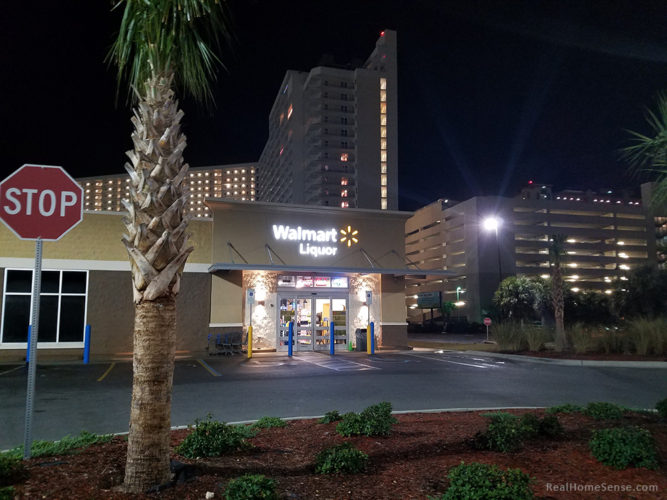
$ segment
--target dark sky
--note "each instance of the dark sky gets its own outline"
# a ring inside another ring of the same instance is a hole
[[[513,194],[529,179],[554,184],[557,189],[637,186],[640,179],[629,177],[617,151],[629,141],[626,129],[647,131],[644,119],[645,106],[653,106],[657,92],[667,89],[667,1],[507,1],[383,0],[323,1],[232,0],[237,45],[234,54],[226,57],[227,72],[221,72],[215,91],[217,106],[212,112],[200,109],[188,99],[182,100],[189,146],[184,155],[191,166],[257,161],[268,133],[268,114],[286,69],[307,70],[318,64],[323,54],[332,54],[338,63],[368,57],[382,28],[398,30],[399,56],[399,183],[401,209],[412,210],[442,196],[462,200],[474,195]],[[115,73],[103,63],[120,18],[107,0],[26,0],[3,5],[0,34],[2,125],[0,140],[3,178],[24,163],[61,165],[75,177],[123,172],[124,153],[130,146],[130,109],[123,102],[115,106]]]

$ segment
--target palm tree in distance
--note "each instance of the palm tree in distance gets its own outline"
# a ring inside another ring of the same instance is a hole
[[[567,348],[567,340],[564,327],[564,291],[563,278],[561,268],[561,258],[565,251],[565,236],[561,234],[556,234],[551,236],[549,246],[549,252],[552,282],[551,284],[556,330],[555,342],[557,351],[561,351]]]
[[[170,420],[176,321],[175,300],[180,288],[181,276],[187,257],[194,248],[188,244],[187,217],[184,212],[188,194],[184,184],[189,169],[182,156],[187,140],[180,130],[180,122],[184,114],[178,107],[174,90],[178,86],[199,102],[211,103],[210,84],[220,60],[215,51],[228,36],[229,26],[226,8],[220,0],[114,0],[114,9],[124,4],[124,11],[118,35],[107,58],[117,66],[119,83],[126,79],[135,103],[132,138],[134,149],[126,152],[131,162],[124,165],[130,176],[130,199],[123,202],[128,214],[123,220],[127,233],[122,238],[131,264],[135,310],[133,359],[133,388],[124,487],[129,492],[141,492],[170,480]]]
[[[653,193],[652,204],[657,207],[667,203],[667,93],[659,93],[657,101],[657,111],[646,110],[646,120],[652,131],[651,137],[634,131],[627,131],[631,134],[634,144],[625,148],[621,152],[635,170],[651,172],[656,175],[656,186]]]

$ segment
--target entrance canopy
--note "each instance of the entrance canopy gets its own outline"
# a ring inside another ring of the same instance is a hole
[[[396,276],[404,276],[419,277],[434,276],[453,277],[458,275],[451,271],[408,268],[395,268],[373,267],[362,268],[358,267],[346,267],[328,266],[320,267],[312,265],[308,266],[275,264],[224,263],[217,263],[210,266],[208,272],[214,274],[223,274],[229,271],[243,270],[248,271],[268,271],[291,272],[346,273],[373,274],[386,274]]]

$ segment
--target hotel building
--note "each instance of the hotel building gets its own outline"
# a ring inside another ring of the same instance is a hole
[[[420,292],[441,292],[443,302],[459,302],[459,314],[471,321],[480,321],[484,310],[488,308],[500,280],[513,275],[549,277],[549,238],[556,233],[566,236],[565,255],[563,259],[564,279],[574,292],[592,290],[611,294],[613,281],[626,279],[627,272],[644,263],[655,262],[656,244],[654,217],[647,212],[641,199],[630,198],[609,192],[602,194],[578,191],[552,192],[550,186],[530,184],[515,198],[477,197],[455,204],[446,200],[439,200],[416,211],[406,224],[406,258],[422,269],[448,270],[456,275],[452,278],[433,277],[409,281],[405,289],[410,322],[420,323],[425,317],[417,303]],[[494,218],[498,224],[484,224],[490,218]]]
[[[254,201],[256,197],[256,165],[252,163],[235,164],[190,168],[185,186],[189,190],[190,196],[185,210],[195,217],[211,217],[209,207],[204,203],[205,199],[211,197],[231,199],[242,201]],[[117,174],[93,177],[81,178],[76,180],[84,188],[84,210],[115,212],[125,211],[121,199],[128,199],[130,195],[129,188],[130,180],[128,174]]]
[[[269,138],[259,159],[258,180],[258,197],[260,201],[352,208],[394,210],[398,208],[397,167],[398,161],[396,31],[386,30],[381,33],[371,54],[363,65],[356,68],[316,67],[307,72],[287,70],[269,116]]]

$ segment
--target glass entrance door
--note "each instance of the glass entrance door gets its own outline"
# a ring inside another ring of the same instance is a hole
[[[281,295],[279,297],[279,314],[277,346],[278,350],[287,350],[289,341],[289,322],[294,320],[293,347],[295,351],[329,351],[331,339],[331,322],[334,322],[334,345],[336,350],[344,350],[347,345],[347,299],[316,294],[310,297]]]

